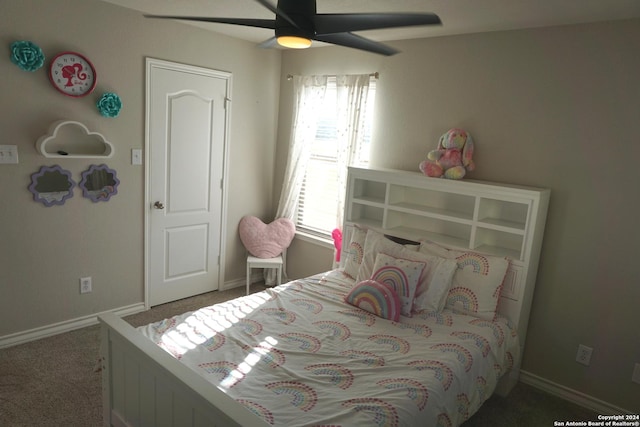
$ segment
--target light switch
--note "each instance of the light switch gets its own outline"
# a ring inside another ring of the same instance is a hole
[[[18,151],[16,145],[0,145],[0,164],[18,164]]]
[[[134,165],[142,165],[142,149],[132,149],[131,154],[131,164]]]

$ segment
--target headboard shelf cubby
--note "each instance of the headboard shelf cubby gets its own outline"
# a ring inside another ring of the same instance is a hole
[[[386,232],[394,230],[409,238],[439,241],[443,240],[460,248],[477,250],[480,246],[493,255],[508,256],[514,260],[526,262],[530,254],[539,217],[546,214],[549,195],[549,190],[521,186],[505,185],[468,180],[450,180],[427,177],[418,172],[350,168],[349,188],[345,208],[345,223],[362,224]]]

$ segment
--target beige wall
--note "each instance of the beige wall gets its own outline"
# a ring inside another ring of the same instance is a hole
[[[640,362],[640,309],[640,275],[637,270],[639,193],[640,121],[640,19],[622,22],[457,36],[397,42],[392,44],[404,52],[389,58],[333,47],[283,53],[276,183],[280,182],[289,137],[292,85],[283,78],[287,74],[357,73],[380,72],[372,162],[376,166],[417,171],[418,162],[436,145],[438,137],[451,127],[463,127],[475,137],[477,169],[470,178],[551,188],[552,194],[540,268],[523,363],[523,370],[636,413],[640,411],[640,385],[630,382],[634,363]],[[576,348],[581,343],[594,348],[590,367],[575,363]],[[302,244],[295,255],[299,259],[319,259],[315,250],[307,257]]]
[[[276,50],[260,50],[250,43],[217,35],[176,22],[147,20],[136,12],[94,0],[0,0],[0,43],[4,48],[0,64],[2,94],[0,98],[0,144],[18,145],[20,164],[0,166],[0,337],[27,330],[142,302],[144,273],[144,167],[130,165],[131,148],[144,148],[144,110],[145,56],[231,72],[233,77],[229,164],[229,181],[225,281],[244,280],[246,254],[237,236],[237,224],[245,213],[268,217],[273,209],[272,177],[274,164],[281,54]],[[31,176],[40,166],[58,164],[71,171],[76,182],[80,181],[80,173],[93,163],[102,163],[104,159],[46,159],[36,151],[35,141],[48,130],[50,123],[60,119],[77,120],[104,135],[115,146],[115,156],[103,162],[115,170],[121,182],[116,196],[106,203],[94,203],[82,197],[79,188],[64,206],[47,207],[35,202],[27,189]],[[31,40],[42,48],[48,60],[61,51],[74,50],[86,55],[97,68],[98,84],[94,94],[78,99],[62,96],[48,82],[46,66],[33,73],[22,71],[9,61],[9,47],[15,40]],[[100,117],[95,107],[96,98],[105,91],[116,91],[124,103],[120,117],[113,119]],[[84,276],[93,277],[93,293],[80,296],[78,279]]]
[[[634,263],[640,235],[635,224],[640,201],[637,188],[640,172],[635,164],[640,156],[638,117],[640,110],[640,20],[396,42],[403,53],[389,58],[333,47],[297,52],[258,50],[250,43],[219,36],[176,22],[147,21],[135,12],[93,0],[0,0],[0,42],[7,48],[0,64],[3,94],[0,98],[0,144],[18,144],[20,165],[0,165],[0,336],[141,302],[143,291],[144,168],[130,165],[130,149],[144,147],[144,58],[148,56],[233,72],[233,106],[230,148],[230,189],[226,252],[225,281],[244,278],[244,252],[236,233],[238,221],[245,213],[270,218],[279,194],[289,136],[292,87],[285,74],[358,73],[380,71],[373,163],[378,166],[414,170],[444,131],[455,126],[466,128],[475,137],[477,170],[471,178],[549,187],[553,192],[523,368],[533,374],[635,412],[640,412],[640,386],[630,382],[633,362],[640,362],[639,310],[640,288]],[[41,166],[58,163],[73,172],[74,180],[92,161],[66,159],[52,161],[37,154],[34,143],[59,118],[80,120],[115,143],[116,155],[105,163],[117,170],[121,183],[117,196],[107,203],[92,204],[78,193],[63,206],[48,208],[34,202],[27,188],[31,174]],[[76,50],[87,55],[97,67],[99,83],[96,92],[117,91],[125,105],[118,119],[101,118],[94,109],[95,96],[71,100],[51,88],[44,68],[32,74],[20,70],[8,61],[8,46],[14,41],[27,39],[40,44],[48,58],[63,50]],[[295,239],[289,254],[289,276],[299,277],[330,268],[332,250]],[[578,343],[595,348],[590,368],[574,363]],[[81,296],[78,291],[78,277],[93,276],[94,293]]]

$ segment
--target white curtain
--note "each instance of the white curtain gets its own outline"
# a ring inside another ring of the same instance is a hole
[[[309,148],[316,135],[317,127],[317,112],[321,109],[326,93],[329,76],[295,76],[293,80],[294,90],[294,116],[288,157],[281,194],[275,218],[285,217],[294,220],[296,205],[303,182],[310,153]],[[346,188],[347,166],[355,163],[359,157],[361,148],[360,139],[364,122],[363,118],[365,113],[370,77],[367,73],[366,75],[350,75],[336,76],[338,123],[339,146],[338,161],[338,179],[340,188]],[[341,194],[336,207],[336,226],[341,228],[344,205],[344,194]],[[265,272],[265,283],[271,286],[274,282],[275,275],[272,270]],[[285,278],[287,273],[283,268]]]
[[[366,75],[349,75],[336,77],[338,122],[338,137],[340,141],[338,155],[338,188],[346,189],[348,166],[357,165],[361,158],[362,143],[369,90],[370,76]],[[336,227],[342,229],[345,198],[345,191],[340,191],[336,210]]]
[[[301,189],[308,160],[310,156],[309,148],[316,134],[317,127],[316,114],[320,109],[324,101],[327,87],[327,76],[294,76],[293,80],[294,90],[294,116],[286,168],[281,194],[276,214],[276,218],[284,217],[294,220],[295,211],[297,199]]]
[[[294,115],[287,163],[279,202],[275,218],[288,218],[295,222],[294,218],[297,200],[303,183],[306,167],[310,156],[309,147],[315,137],[317,126],[315,112],[319,110],[324,101],[327,85],[327,76],[294,76],[293,80],[294,90]],[[264,270],[264,278],[266,286],[273,286],[276,281],[276,275],[274,270]],[[282,271],[283,281],[287,282],[286,263],[286,251],[283,255],[284,266]]]

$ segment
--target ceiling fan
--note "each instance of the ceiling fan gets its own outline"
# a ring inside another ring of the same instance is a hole
[[[277,44],[289,48],[306,48],[310,46],[313,40],[367,51],[388,56],[398,53],[396,49],[352,33],[356,31],[426,25],[438,25],[442,23],[437,15],[430,13],[425,14],[405,13],[362,13],[318,14],[316,10],[316,0],[278,0],[276,7],[268,0],[255,0],[276,15],[274,19],[221,18],[211,17],[144,15],[149,18],[174,19],[248,26],[275,30],[275,36],[260,44],[260,47],[271,47]]]

